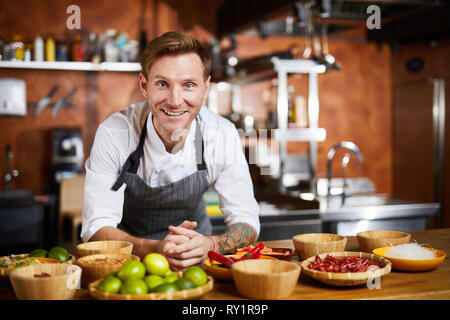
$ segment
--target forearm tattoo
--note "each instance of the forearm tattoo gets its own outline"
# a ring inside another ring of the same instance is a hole
[[[246,223],[236,223],[227,228],[222,235],[217,236],[217,242],[218,246],[217,251],[223,254],[232,250],[236,248],[248,246],[257,240],[258,236],[256,230],[250,225]]]

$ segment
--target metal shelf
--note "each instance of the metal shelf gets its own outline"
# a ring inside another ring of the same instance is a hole
[[[131,72],[140,72],[141,68],[140,63],[134,62],[102,62],[97,64],[89,62],[58,61],[52,62],[43,62],[31,61],[27,62],[23,61],[0,61],[0,69],[22,69],[45,70],[60,70],[83,71],[96,71]]]

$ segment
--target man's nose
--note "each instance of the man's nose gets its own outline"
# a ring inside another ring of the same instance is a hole
[[[183,98],[181,89],[175,86],[173,86],[170,91],[169,95],[168,100],[169,103],[174,106],[178,106],[182,104]]]

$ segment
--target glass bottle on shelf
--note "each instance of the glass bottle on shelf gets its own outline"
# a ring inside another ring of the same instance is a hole
[[[55,42],[51,36],[50,36],[46,39],[45,48],[45,59],[48,63],[49,62],[55,61]]]
[[[68,52],[66,43],[62,40],[57,40],[56,43],[56,61],[68,61]]]
[[[72,44],[72,61],[84,61],[84,50],[83,45],[81,40],[81,36],[80,34],[76,34],[74,40]]]
[[[34,57],[33,55],[34,60],[39,62],[44,61],[44,46],[43,39],[42,39],[39,34],[35,39],[34,44]]]

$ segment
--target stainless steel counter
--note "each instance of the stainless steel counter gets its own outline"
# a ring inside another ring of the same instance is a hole
[[[336,233],[347,236],[354,236],[359,231],[382,229],[405,231],[429,229],[430,217],[439,213],[440,207],[439,203],[413,203],[396,199],[390,199],[383,195],[360,195],[346,198],[343,207],[341,198],[337,196],[332,197],[330,202],[325,198],[320,198],[313,205],[284,196],[274,196],[265,201],[259,201],[260,207],[260,217],[261,227],[260,240],[271,240],[281,236],[285,238],[289,238],[296,234],[312,232],[325,232]],[[223,231],[225,227],[222,216],[212,218],[216,233]]]

